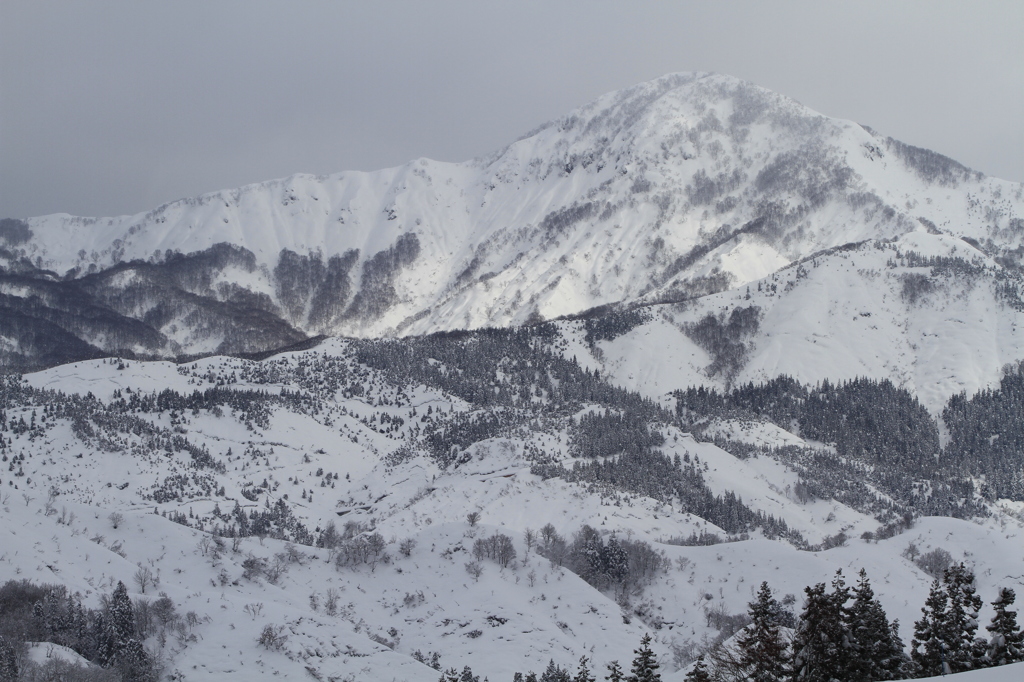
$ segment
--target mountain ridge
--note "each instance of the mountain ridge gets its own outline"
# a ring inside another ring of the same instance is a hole
[[[515,325],[578,314],[602,306],[685,300],[746,285],[823,250],[870,239],[893,239],[919,228],[965,238],[1012,269],[1024,265],[1024,186],[982,176],[943,156],[905,145],[854,123],[823,116],[786,97],[731,77],[712,74],[673,74],[600,97],[490,154],[461,164],[420,159],[391,169],[320,176],[299,175],[173,202],[134,216],[90,219],[59,215],[7,222],[0,234],[0,302],[26,321],[0,330],[7,366],[31,366],[32,323],[55,324],[100,352],[163,358],[208,353],[262,352],[316,335],[376,337]],[[97,311],[83,320],[79,308]]]

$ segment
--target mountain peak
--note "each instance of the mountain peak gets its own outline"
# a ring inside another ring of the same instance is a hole
[[[235,316],[225,305],[251,307],[279,322],[275,342],[291,342],[311,334],[373,336],[509,325],[573,314],[598,306],[687,299],[747,284],[821,250],[870,239],[894,239],[927,221],[935,230],[986,244],[992,255],[1014,254],[1022,242],[1022,185],[985,178],[943,156],[884,138],[852,122],[826,117],[782,95],[727,75],[679,72],[607,94],[543,126],[482,160],[448,164],[424,159],[376,172],[344,172],[329,176],[298,175],[174,202],[136,216],[90,219],[58,215],[29,219],[0,234],[0,266],[24,276],[60,279],[119,315],[151,328],[153,341],[137,341],[136,350],[161,354],[249,348],[227,331],[182,332],[178,313],[164,312],[167,286],[209,302],[216,316]],[[111,351],[106,332],[88,340]],[[212,251],[225,243],[235,251]]]

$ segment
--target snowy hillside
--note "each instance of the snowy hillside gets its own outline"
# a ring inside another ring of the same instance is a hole
[[[95,219],[58,215],[0,222],[0,678],[16,665],[38,677],[80,664],[93,666],[90,679],[196,679],[435,680],[448,668],[496,681],[588,661],[600,678],[612,660],[626,667],[646,634],[666,680],[682,681],[699,655],[727,651],[745,632],[762,582],[775,594],[774,624],[793,634],[808,587],[867,571],[890,637],[894,618],[907,653],[927,599],[952,585],[949,568],[973,572],[982,607],[964,618],[974,663],[999,659],[984,642],[1000,589],[1024,587],[1024,186],[982,176],[936,153],[908,146],[851,122],[824,117],[785,97],[723,75],[676,74],[603,96],[486,157],[455,165],[422,159],[379,172],[294,177],[174,202],[142,215]],[[964,682],[1004,682],[1021,664],[965,674]],[[927,675],[939,664],[894,653],[889,662]]]
[[[422,340],[411,344],[330,340],[315,348],[256,361],[217,357],[186,364],[100,360],[65,365],[7,382],[0,405],[2,449],[0,582],[19,578],[63,584],[93,607],[122,580],[137,601],[166,593],[190,623],[146,645],[179,680],[283,675],[358,680],[436,680],[431,660],[501,681],[518,671],[543,670],[550,659],[567,668],[586,655],[600,670],[610,660],[628,661],[642,634],[651,633],[667,679],[679,679],[697,652],[733,628],[762,580],[798,609],[804,586],[866,569],[890,618],[899,618],[906,642],[933,580],[913,558],[940,549],[972,565],[987,602],[1000,586],[1021,587],[1024,540],[1020,503],[1005,501],[970,519],[920,517],[908,525],[898,520],[905,502],[891,499],[878,507],[800,492],[816,472],[767,450],[737,455],[685,433],[657,406],[600,382],[578,365],[558,358],[569,348],[553,326],[544,338],[522,332]],[[644,466],[673,466],[683,478],[668,498],[642,481],[611,483],[579,478],[602,440],[588,440],[581,419],[611,409],[643,414],[657,451],[624,449],[620,463],[637,456]],[[635,581],[617,585],[577,573],[570,544],[559,555],[558,536],[574,543],[587,525],[603,540],[652,551]],[[768,448],[786,445],[829,451],[771,425],[724,420],[715,433]],[[511,539],[512,556],[503,560],[474,555],[478,542],[504,535]],[[147,568],[159,583],[140,586],[135,575]],[[279,637],[270,644],[256,644],[268,626]],[[323,535],[332,521],[342,539],[335,543]],[[929,483],[936,491],[947,471]]]
[[[590,320],[559,322],[564,335],[573,341],[566,351],[618,383],[658,400],[681,387],[702,385],[724,387],[789,375],[803,383],[850,380],[861,376],[889,380],[917,395],[932,412],[938,413],[951,395],[964,391],[969,395],[997,384],[1006,366],[1024,359],[1024,281],[1017,272],[1004,270],[992,258],[960,239],[929,233],[922,227],[893,241],[870,241],[826,252],[741,287],[684,303],[647,306],[632,316],[620,315],[624,322]],[[747,325],[728,327],[737,310],[748,315]],[[586,340],[588,329],[598,330],[605,325],[611,332]]]
[[[0,233],[0,302],[22,318],[0,329],[8,355],[47,356],[36,337],[62,330],[82,345],[75,358],[111,351],[153,356],[262,350],[289,345],[313,333],[365,337],[508,325],[568,315],[609,303],[684,299],[746,285],[823,249],[869,239],[893,239],[926,225],[932,232],[968,238],[1003,267],[1020,267],[1024,232],[1024,190],[1021,185],[984,177],[936,153],[908,146],[847,121],[828,118],[778,94],[723,75],[676,74],[607,95],[538,129],[491,156],[456,165],[420,159],[395,169],[320,177],[298,176],[182,200],[140,215],[97,219],[58,215],[6,222]]]

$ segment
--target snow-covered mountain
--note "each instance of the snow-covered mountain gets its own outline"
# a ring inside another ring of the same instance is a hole
[[[987,604],[1001,587],[1024,589],[1024,186],[985,177],[950,160],[726,76],[680,73],[604,96],[487,157],[456,165],[422,160],[379,172],[295,177],[179,201],[137,216],[92,220],[62,215],[0,222],[0,369],[33,372],[0,376],[0,615],[0,635],[48,641],[20,652],[24,659],[110,662],[85,626],[57,617],[69,603],[107,613],[118,581],[128,585],[145,654],[163,666],[163,679],[437,680],[440,668],[464,666],[495,681],[588,657],[600,675],[611,659],[627,665],[641,637],[650,634],[666,680],[681,680],[696,656],[735,636],[760,582],[768,581],[791,617],[799,613],[803,587],[866,569],[881,603],[908,644],[932,582],[947,562],[966,562]],[[979,680],[1014,678],[1007,667],[968,674]],[[10,583],[22,579],[67,587],[63,592]]]
[[[0,452],[8,465],[0,476],[0,584],[22,578],[66,587],[92,609],[122,580],[135,601],[152,603],[164,593],[177,606],[181,627],[153,625],[145,646],[172,679],[207,680],[279,676],[347,680],[437,680],[431,661],[498,680],[555,662],[569,668],[585,655],[600,672],[610,660],[629,661],[642,635],[650,633],[666,680],[680,680],[696,653],[735,632],[760,581],[767,581],[791,611],[799,612],[803,587],[865,568],[890,618],[898,618],[908,643],[935,571],[919,555],[968,562],[987,603],[999,587],[1022,587],[1024,501],[987,502],[976,493],[937,516],[918,516],[954,476],[955,467],[927,474],[893,463],[892,471],[929,491],[908,496],[880,479],[863,488],[864,461],[844,469],[833,447],[749,415],[712,414],[696,438],[656,405],[602,382],[584,367],[559,356],[585,357],[587,346],[573,321],[534,331],[441,336],[402,342],[328,340],[315,349],[286,353],[260,361],[214,357],[183,364],[106,359],[79,362],[12,379],[0,385]],[[582,571],[577,552],[586,526],[603,541],[651,551],[631,579],[606,579]],[[502,535],[511,540],[512,558],[506,563],[475,553],[479,543]],[[626,447],[601,440],[602,422],[630,435]],[[359,554],[369,541],[379,537],[379,554]],[[156,580],[147,585],[137,577],[144,568]],[[614,421],[620,411],[630,416],[629,426]],[[262,640],[268,626],[281,641]],[[979,617],[983,626],[992,616],[987,605]],[[653,437],[636,451],[641,432]]]
[[[78,356],[115,351],[150,356],[267,350],[319,334],[367,337],[508,325],[565,316],[606,304],[685,299],[743,286],[824,249],[870,239],[893,239],[924,226],[934,234],[965,238],[1003,267],[1020,267],[1024,250],[1024,187],[984,176],[938,154],[901,143],[849,121],[828,118],[776,93],[724,75],[675,74],[609,94],[540,128],[488,157],[457,164],[420,159],[395,169],[321,177],[297,176],[170,203],[145,214],[99,219],[59,215],[5,222],[0,234],[0,303],[21,321],[0,328],[7,364],[49,358],[40,337],[64,334]]]

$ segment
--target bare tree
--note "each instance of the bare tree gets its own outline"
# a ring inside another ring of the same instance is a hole
[[[330,616],[334,616],[338,613],[339,592],[334,588],[329,588],[326,593],[324,604],[325,613]]]
[[[480,519],[480,514],[478,511],[474,511],[467,514],[467,521],[471,527],[475,527]]]
[[[526,555],[528,556],[534,545],[536,544],[537,536],[536,532],[530,528],[526,528],[524,532],[524,541],[526,545]]]
[[[117,529],[124,520],[124,516],[118,512],[112,512],[108,517],[114,529]]]
[[[374,533],[367,537],[367,548],[369,556],[369,561],[371,568],[371,572],[375,571],[378,561],[388,561],[388,556],[385,551],[386,547],[386,543],[383,537],[380,533]]]
[[[268,650],[278,651],[283,648],[288,636],[283,634],[284,630],[284,626],[275,626],[267,623],[257,640],[258,645],[262,646]]]
[[[151,570],[147,567],[140,566],[133,576],[135,584],[139,587],[141,592],[145,594],[147,586],[155,586],[156,582],[155,578]]]

